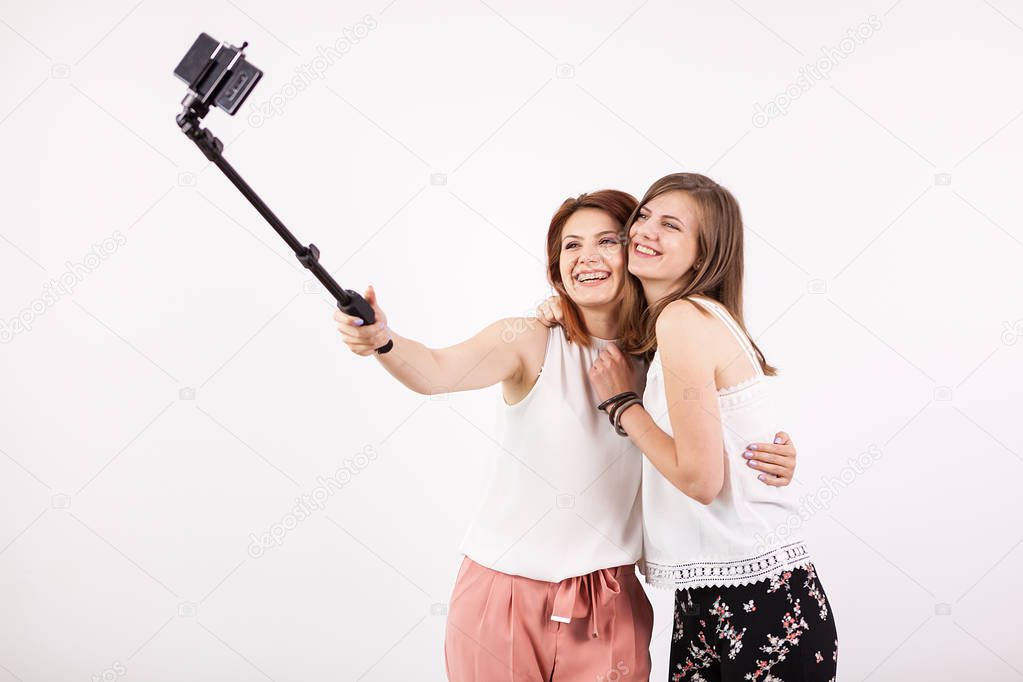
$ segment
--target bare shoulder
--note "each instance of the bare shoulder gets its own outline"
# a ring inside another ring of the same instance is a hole
[[[548,338],[552,330],[545,326],[534,318],[518,317],[499,320],[501,328],[499,343],[507,345],[517,358],[518,369],[513,380],[505,385],[505,401],[509,404],[513,404],[522,398],[532,387],[545,363]]]
[[[697,304],[687,299],[679,299],[668,304],[660,314],[655,324],[655,330],[660,343],[661,336],[666,337],[680,335],[690,336],[695,333],[708,333],[712,327],[711,316]]]
[[[537,361],[542,364],[545,353],[550,329],[534,318],[526,317],[509,317],[498,321],[494,326],[499,342],[506,344],[529,364],[533,364]]]

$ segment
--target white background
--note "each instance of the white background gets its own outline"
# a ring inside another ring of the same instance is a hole
[[[839,2],[514,2],[499,0],[324,2],[0,2],[0,188],[0,318],[6,326],[0,353],[0,680],[443,680],[443,611],[459,564],[457,548],[490,458],[501,454],[491,439],[498,390],[430,399],[405,391],[368,360],[348,354],[333,328],[331,303],[252,208],[173,123],[185,87],[170,72],[200,31],[240,44],[266,75],[236,118],[213,111],[206,122],[228,146],[226,156],[303,241],[319,245],[324,263],[350,289],[374,283],[394,329],[432,345],[455,343],[499,317],[525,314],[546,294],[542,242],[551,213],[568,195],[611,186],[637,194],[666,172],[708,173],[738,196],[747,224],[747,323],[770,361],[781,369],[784,424],[799,446],[798,494],[830,498],[803,526],[839,622],[841,680],[1014,680],[1023,676],[1018,634],[1022,465],[1018,437],[1023,359],[1021,181],[1023,7],[1007,0]],[[282,522],[299,498],[367,446],[378,455],[314,514],[256,559],[249,539]],[[880,26],[790,100],[785,114],[754,126],[754,115],[873,14]],[[284,86],[348,31],[371,21],[374,27],[301,92]],[[665,593],[657,593],[653,680],[665,680],[670,627]],[[46,282],[64,277],[75,287],[45,303]],[[881,455],[857,474],[847,462],[874,446]],[[273,97],[283,107],[258,122],[250,114]],[[88,255],[107,238],[124,241],[99,260]]]

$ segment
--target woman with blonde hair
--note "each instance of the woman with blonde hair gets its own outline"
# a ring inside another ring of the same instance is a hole
[[[611,413],[615,431],[628,437],[644,455],[643,482],[644,555],[640,565],[649,584],[675,589],[675,614],[670,659],[670,680],[834,681],[837,665],[837,637],[834,615],[803,540],[786,532],[788,520],[799,513],[796,498],[787,488],[763,486],[765,464],[758,462],[756,441],[767,437],[774,422],[767,378],[777,374],[746,330],[743,320],[743,225],[738,203],[727,189],[703,175],[679,172],[654,182],[628,220],[628,271],[640,283],[642,296],[624,302],[620,347],[609,343],[589,371],[597,400]],[[635,356],[651,360],[641,400],[634,390]]]
[[[333,316],[347,346],[358,355],[371,355],[408,389],[427,394],[477,389],[501,383],[503,396],[496,440],[503,452],[495,459],[493,476],[460,548],[464,555],[450,602],[445,640],[447,676],[457,682],[550,680],[592,682],[603,679],[648,680],[652,609],[634,571],[643,543],[640,509],[641,454],[630,442],[607,429],[606,415],[592,408],[597,399],[586,372],[619,333],[619,316],[624,289],[633,285],[626,271],[622,229],[637,205],[633,196],[614,190],[602,190],[566,200],[553,215],[547,237],[548,279],[565,301],[564,326],[548,329],[531,318],[512,318],[493,323],[471,339],[448,348],[432,349],[393,332],[372,288],[365,293],[377,317],[372,326],[338,312]],[[791,479],[795,452],[782,433],[778,444],[760,443],[762,456],[784,463],[770,485],[784,485]],[[395,345],[387,355],[373,353],[390,339]],[[646,365],[637,358],[634,377],[642,380]],[[571,510],[559,508],[562,499],[572,499]]]

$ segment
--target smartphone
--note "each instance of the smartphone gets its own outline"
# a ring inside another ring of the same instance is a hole
[[[189,85],[190,90],[195,93],[199,101],[207,106],[216,106],[231,115],[235,114],[263,75],[262,71],[248,63],[243,53],[244,45],[240,48],[219,41],[202,32],[175,69],[174,74]]]

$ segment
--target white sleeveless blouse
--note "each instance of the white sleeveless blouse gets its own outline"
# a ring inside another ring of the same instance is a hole
[[[560,325],[549,329],[546,354],[540,376],[526,397],[514,405],[500,404],[497,440],[499,447],[483,500],[461,544],[461,551],[479,564],[504,573],[552,582],[638,561],[642,550],[641,496],[642,455],[629,439],[618,436],[596,405],[600,402],[591,387],[587,372],[608,342],[591,336],[592,346],[587,348],[568,342]],[[645,367],[636,362],[637,375],[642,377]]]
[[[733,333],[757,373],[740,384],[718,391],[724,443],[725,479],[721,492],[711,504],[704,505],[678,490],[644,457],[643,465],[644,557],[639,567],[649,584],[665,587],[733,586],[752,583],[811,562],[802,539],[789,534],[791,518],[799,516],[797,500],[788,487],[771,487],[758,480],[758,471],[748,466],[742,454],[749,443],[772,442],[777,422],[772,415],[765,377],[750,342],[723,306],[707,299],[690,297],[691,301],[710,311]],[[657,425],[671,436],[671,429],[659,350],[650,363],[643,403]]]

